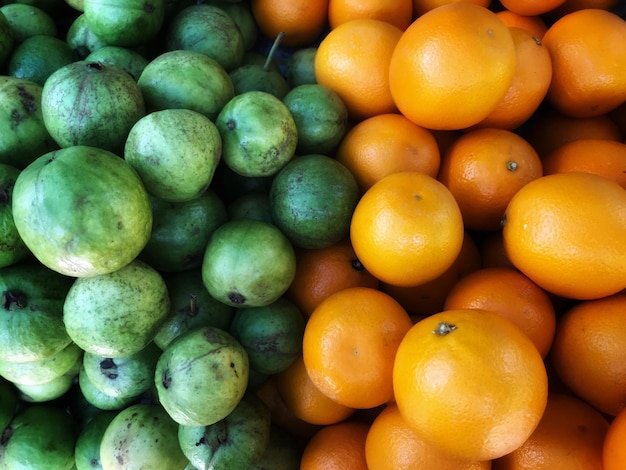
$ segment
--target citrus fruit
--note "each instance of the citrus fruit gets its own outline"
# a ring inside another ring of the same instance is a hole
[[[531,340],[514,324],[496,313],[484,310],[448,310],[426,317],[415,324],[404,337],[398,349],[393,369],[393,385],[396,402],[402,416],[425,442],[459,458],[471,460],[489,460],[503,456],[519,447],[532,433],[538,424],[546,406],[548,387],[546,368],[540,355]]]
[[[389,85],[393,99],[400,112],[418,125],[431,129],[461,129],[474,125],[489,115],[505,95],[513,80],[516,61],[515,46],[508,27],[489,9],[473,4],[461,2],[445,5],[431,10],[417,18],[403,33],[394,50],[389,65]]]
[[[436,179],[419,172],[402,172],[389,175],[376,183],[362,196],[353,213],[350,228],[350,238],[356,254],[367,270],[381,281],[390,284],[402,286],[418,285],[430,281],[445,272],[457,257],[462,247],[464,232],[462,216],[457,203],[450,191]]]
[[[546,13],[555,9],[563,4],[566,0],[501,0],[502,5],[508,10],[520,15],[531,16],[540,15]]]
[[[407,312],[390,296],[375,289],[359,287],[345,289],[330,296],[314,310],[305,327],[302,349],[304,364],[311,380],[320,391],[338,403],[351,408],[373,408],[389,401],[393,398],[392,381],[392,368],[397,346],[412,324]]]
[[[622,410],[611,422],[603,443],[603,460],[604,470],[619,470],[626,458],[625,448],[624,448],[623,444],[626,437],[626,411]]]
[[[598,175],[580,172],[571,172],[543,176],[528,183],[513,196],[506,210],[503,237],[506,252],[512,264],[545,290],[567,298],[578,299],[600,298],[620,291],[626,287],[626,191],[616,183]]]
[[[412,0],[413,6],[413,14],[415,18],[422,15],[428,11],[444,5],[463,2],[475,4],[486,8],[490,6],[492,0]]]
[[[301,470],[331,469],[354,470],[368,470],[365,455],[365,443],[369,426],[365,423],[357,421],[347,421],[324,427],[311,438],[306,445],[303,452],[300,465]]]
[[[379,114],[397,112],[389,87],[389,66],[392,54],[402,34],[402,30],[391,24],[380,20],[370,19],[355,19],[334,28],[320,41],[315,58],[315,75],[318,83],[326,86],[335,91],[344,102],[352,119],[358,121]]]
[[[349,169],[355,177],[361,192],[365,192],[373,184],[389,174],[404,171],[419,171],[436,178],[439,169],[440,161],[440,151],[436,140],[430,131],[415,124],[401,114],[386,113],[370,117],[358,123],[349,129],[339,145],[335,154],[335,158]]]
[[[351,20],[363,18],[368,18],[380,20],[390,23],[402,30],[406,29],[412,21],[413,9],[412,0],[399,0],[392,2],[380,2],[377,0],[330,0],[328,4],[328,18],[331,29]]]
[[[541,40],[548,28],[544,20],[540,15],[532,16],[520,15],[507,9],[496,11],[496,15],[509,27],[516,27],[525,29],[533,35],[537,39]]]

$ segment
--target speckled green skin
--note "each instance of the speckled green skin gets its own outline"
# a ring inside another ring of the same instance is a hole
[[[91,276],[111,272],[121,268],[134,259],[143,248],[149,239],[152,224],[152,214],[148,195],[140,179],[131,167],[121,158],[105,150],[91,147],[78,146],[57,150],[40,157],[20,173],[13,190],[13,213],[15,224],[24,243],[43,264],[60,273],[75,277]]]
[[[261,457],[267,447],[269,440],[271,419],[269,409],[255,394],[245,396],[228,416],[214,424],[207,426],[180,426],[178,434],[179,443],[183,452],[194,466],[199,470],[220,470],[249,469],[253,463]]]
[[[42,404],[28,406],[17,414],[3,435],[3,440],[0,446],[0,468],[18,470],[33,470],[46,469],[69,470],[73,468],[74,462],[74,448],[77,436],[76,425],[70,416],[60,408]]]
[[[42,35],[57,36],[58,30],[55,21],[47,12],[36,6],[23,3],[12,3],[1,6],[0,10],[4,15],[11,26],[13,32],[14,40],[16,44],[31,36],[38,35]]]
[[[163,470],[183,470],[188,462],[181,450],[177,438],[178,426],[167,414],[161,406],[150,404],[135,404],[121,411],[110,423],[103,435],[100,448],[100,457],[103,469],[140,469]]]
[[[0,361],[25,362],[41,360],[67,347],[72,342],[63,325],[63,304],[66,294],[72,285],[73,279],[61,275],[36,262],[28,260],[0,270],[0,293],[2,293],[0,305]]]
[[[121,68],[127,72],[136,80],[137,80],[149,62],[143,55],[133,49],[119,46],[104,46],[90,53],[85,59],[87,61],[98,61],[106,65],[115,65]]]
[[[177,423],[187,426],[207,426],[221,420],[230,414],[242,398],[248,385],[249,365],[247,354],[241,345],[227,332],[213,327],[201,327],[189,331],[169,344],[158,361],[155,376],[155,384],[160,403]]]
[[[76,365],[76,362],[82,359],[82,351],[75,343],[71,343],[68,346],[50,356],[37,361],[22,363],[0,361],[0,375],[13,382],[28,385],[39,385],[57,378],[66,373]]]
[[[30,252],[22,240],[15,225],[12,210],[12,199],[13,187],[20,172],[18,169],[10,165],[0,163],[0,268],[14,264],[27,256]]]
[[[129,130],[146,113],[144,98],[134,78],[121,68],[113,65],[107,65],[97,62],[77,61],[58,69],[50,75],[43,86],[41,102],[44,123],[50,134],[60,147],[68,147],[78,145],[87,145],[112,151],[121,155]]]
[[[170,303],[166,285],[159,272],[141,261],[135,260],[126,266],[114,272],[102,275],[77,279],[67,294],[63,309],[63,318],[67,332],[75,343],[87,352],[106,357],[117,358],[135,354],[147,346],[168,314]]]
[[[85,372],[83,367],[80,368],[78,379],[79,391],[87,403],[100,410],[113,411],[118,411],[123,409],[138,401],[138,397],[115,397],[104,393],[97,388],[89,378]]]

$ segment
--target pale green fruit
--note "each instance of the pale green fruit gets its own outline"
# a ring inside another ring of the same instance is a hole
[[[88,404],[100,410],[112,411],[121,410],[132,404],[137,402],[138,397],[117,397],[104,393],[96,387],[94,383],[90,380],[83,367],[81,367],[78,377],[78,384],[82,396]]]
[[[100,458],[100,445],[106,429],[110,423],[117,414],[115,411],[102,411],[92,418],[81,430],[76,442],[75,451],[75,464],[77,470],[102,470]]]
[[[29,385],[16,383],[15,386],[18,392],[20,400],[31,403],[43,403],[58,399],[65,395],[73,385],[81,365],[81,362],[79,358],[69,370],[62,375],[43,383],[33,385]]]

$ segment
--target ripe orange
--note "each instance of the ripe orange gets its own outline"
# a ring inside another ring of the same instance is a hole
[[[611,422],[603,444],[603,462],[604,466],[603,470],[622,470],[623,466],[626,461],[626,446],[623,445],[626,440],[626,409],[620,412]]]
[[[525,29],[510,26],[510,32],[514,42],[517,61],[513,80],[506,94],[489,115],[474,127],[494,127],[512,130],[521,126],[536,112],[546,95],[551,82],[552,72],[552,64],[549,52],[539,39]]]
[[[452,3],[431,10],[416,19],[403,33],[394,51],[389,64],[389,83],[393,99],[401,113],[420,126],[432,129],[462,129],[476,124],[489,115],[505,95],[513,80],[516,61],[515,46],[508,27],[491,10],[469,3]]]
[[[365,446],[369,425],[359,421],[348,421],[337,424],[326,426],[319,431],[309,440],[304,449],[301,459],[300,470],[368,470],[365,455]]]
[[[520,15],[506,9],[495,12],[499,19],[509,27],[516,27],[525,29],[538,39],[541,40],[548,28],[543,18],[537,15],[531,16]]]
[[[277,390],[285,405],[295,416],[304,421],[312,424],[323,425],[335,424],[344,420],[351,416],[355,410],[337,403],[321,392],[310,380],[301,355],[290,367],[274,376]]]
[[[466,228],[477,230],[499,230],[503,216],[509,202],[515,193],[529,182],[542,176],[542,164],[535,150],[525,139],[506,129],[486,128],[472,130],[459,137],[442,157],[438,178],[450,191],[458,203]]]
[[[296,249],[296,271],[293,281],[285,294],[300,310],[307,319],[316,307],[326,298],[332,294],[349,287],[366,287],[377,288],[380,282],[367,271],[358,259],[349,240],[345,239],[328,247],[317,249]]]
[[[384,404],[393,398],[392,379],[393,360],[399,343],[412,325],[409,315],[392,297],[376,289],[357,287],[343,290],[330,296],[316,308],[306,324],[302,346],[304,363],[311,381],[321,392],[342,405],[352,408],[371,408]]]
[[[531,16],[541,15],[551,11],[562,5],[566,0],[500,0],[500,3],[508,10],[520,15]]]
[[[513,268],[483,268],[469,274],[457,282],[449,292],[444,305],[444,310],[459,309],[481,309],[496,312],[515,323],[534,343],[542,357],[546,357],[553,341],[556,327],[556,317],[554,308],[548,295],[538,286],[523,274]]]
[[[366,441],[365,453],[369,470],[408,470],[431,469],[446,470],[489,470],[491,466],[491,461],[468,461],[455,458],[424,442],[411,426],[403,419],[396,404],[392,403],[384,408],[371,424]]]
[[[363,193],[376,182],[389,174],[405,171],[419,171],[436,178],[439,169],[440,161],[440,154],[438,144],[431,131],[415,124],[400,114],[380,114],[364,120],[358,123],[348,131],[342,140],[336,152],[335,158],[350,170],[356,179],[360,189]]]
[[[403,172],[389,175],[377,182],[362,196],[353,213],[350,229],[350,237],[356,254],[368,271],[383,282],[400,286],[415,286],[432,280],[444,273],[452,264],[459,254],[463,242],[464,230],[462,217],[457,203],[450,191],[436,179],[419,172]]]
[[[601,139],[623,141],[623,136],[619,127],[613,119],[606,115],[587,118],[577,118],[566,116],[552,108],[548,108],[535,115],[528,125],[523,135],[526,139],[543,159],[548,153],[568,142],[579,139]]]
[[[329,0],[251,0],[250,6],[253,17],[260,31],[270,39],[276,38],[282,31],[284,35],[280,45],[292,47],[302,47],[313,43],[322,33],[326,25]]]
[[[487,8],[491,4],[491,0],[412,0],[413,6],[414,17],[418,17],[431,10],[444,5],[462,2],[465,3],[469,3],[481,6]]]
[[[468,309],[444,311],[422,319],[411,328],[402,341],[396,355],[393,372],[394,393],[401,415],[416,431],[424,441],[450,454],[469,460],[488,460],[498,458],[518,448],[534,431],[543,413],[547,401],[548,386],[546,370],[542,359],[532,341],[512,322],[494,312]]]
[[[406,29],[411,22],[413,13],[412,0],[396,0],[392,2],[381,2],[378,0],[330,0],[328,7],[328,18],[331,29],[350,20],[364,18],[369,18],[384,21],[392,24],[402,30]]]
[[[330,31],[319,44],[314,61],[315,75],[318,83],[335,91],[344,102],[352,119],[358,121],[379,114],[397,112],[396,106],[391,95],[388,73],[389,65],[393,51],[402,34],[402,30],[387,22],[371,19],[356,19],[343,24]]]
[[[626,41],[626,22],[616,14],[601,9],[584,9],[564,15],[551,25],[543,38],[544,45],[549,50],[553,65],[553,76],[547,95],[547,100],[564,114],[575,117],[589,117],[603,115],[616,108],[626,100],[626,76],[623,72],[626,68],[626,53],[622,46]]]
[[[588,173],[571,172],[543,176],[529,183],[519,190],[512,199],[506,211],[503,235],[506,253],[513,265],[544,289],[557,295],[572,299],[590,299],[603,297],[620,291],[626,287],[626,191],[616,183],[600,176]]]
[[[549,174],[576,171],[583,171],[603,176],[614,181],[626,189],[626,143],[600,139],[580,139],[562,145],[544,157],[542,161],[545,174]]]
[[[464,235],[462,247],[456,259],[445,272],[433,280],[417,286],[396,286],[382,283],[380,289],[390,295],[404,307],[410,315],[428,315],[440,312],[444,308],[445,299],[453,285],[465,276],[481,267],[481,257],[477,246],[472,237],[466,231]]]
[[[538,426],[528,440],[510,454],[493,461],[492,470],[603,470],[602,461],[602,448],[609,424],[603,415],[580,399],[564,394],[550,393],[545,411]]]
[[[626,362],[623,357],[626,346],[626,295],[622,293],[595,300],[584,301],[570,308],[559,320],[551,354],[551,359],[555,370],[562,382],[578,396],[602,412],[615,417],[626,405]]]

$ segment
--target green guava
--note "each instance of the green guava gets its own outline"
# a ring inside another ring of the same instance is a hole
[[[149,62],[144,56],[135,50],[130,48],[119,46],[104,46],[93,51],[86,56],[84,60],[91,62],[99,62],[105,65],[113,65],[121,68],[131,75],[136,80],[137,80]]]
[[[229,217],[229,220],[250,219],[271,223],[273,223],[273,219],[268,195],[265,193],[250,193],[241,195],[230,203],[227,208]]]
[[[203,281],[210,294],[219,301],[237,307],[254,307],[267,305],[277,300],[288,288],[295,275],[296,263],[295,252],[290,242],[274,224],[250,219],[228,221],[218,228],[213,234],[207,245],[202,266]]]
[[[313,84],[317,83],[315,75],[315,57],[317,53],[317,47],[308,47],[294,51],[287,60],[285,67],[285,76],[288,83],[292,88],[305,84]]]
[[[19,234],[26,245],[43,264],[60,273],[75,277],[91,276],[112,272],[126,265],[136,257],[148,241],[152,225],[152,213],[148,195],[139,177],[129,164],[115,154],[100,148],[75,145],[40,156],[19,174],[13,189],[13,217]]]
[[[66,34],[66,41],[71,48],[77,53],[79,57],[84,58],[88,56],[92,52],[109,45],[109,44],[96,35],[92,30],[88,23],[85,15],[81,12],[71,23]],[[76,0],[67,0],[71,2]]]
[[[0,7],[0,11],[4,14],[13,32],[14,40],[16,44],[20,43],[29,36],[40,35],[57,36],[58,30],[55,20],[49,13],[36,6],[23,3],[9,3]]]
[[[271,421],[270,411],[266,404],[253,394],[249,394],[244,396],[231,413],[223,419],[213,424],[206,426],[179,426],[178,437],[181,449],[193,466],[199,470],[218,470],[247,469],[264,454],[269,441]]]
[[[120,358],[137,353],[146,347],[153,339],[158,329],[169,313],[170,303],[166,285],[160,273],[142,261],[134,260],[127,265],[114,272],[95,276],[79,278],[75,281],[66,296],[63,308],[63,319],[67,333],[84,351],[109,358]]]
[[[228,332],[212,327],[207,326],[193,329],[175,339],[166,347],[158,361],[155,376],[155,383],[159,401],[173,420],[180,424],[188,426],[207,426],[221,420],[230,414],[243,397],[248,384],[249,364],[247,355],[244,349]]]
[[[0,163],[0,268],[12,265],[25,258],[30,252],[22,240],[15,225],[12,209],[12,195],[15,182],[20,172],[18,169],[10,165]]]
[[[75,462],[76,470],[102,470],[103,468],[100,459],[100,445],[106,429],[113,419],[117,415],[117,411],[102,411],[95,416],[82,428],[77,438],[75,449]]]
[[[138,402],[139,397],[116,397],[105,393],[98,389],[90,379],[82,366],[78,375],[78,385],[82,396],[87,403],[95,408],[95,409],[107,411],[118,411]]]
[[[183,470],[188,462],[181,450],[177,440],[178,426],[160,405],[150,404],[136,404],[128,407],[118,413],[108,425],[101,440],[100,453],[100,460],[104,469],[113,469],[117,468],[130,469]]]
[[[63,374],[49,381],[33,385],[16,383],[14,384],[18,393],[18,397],[22,402],[35,403],[44,403],[59,399],[65,395],[70,390],[74,383],[79,371],[82,362],[78,359],[71,368]]]

